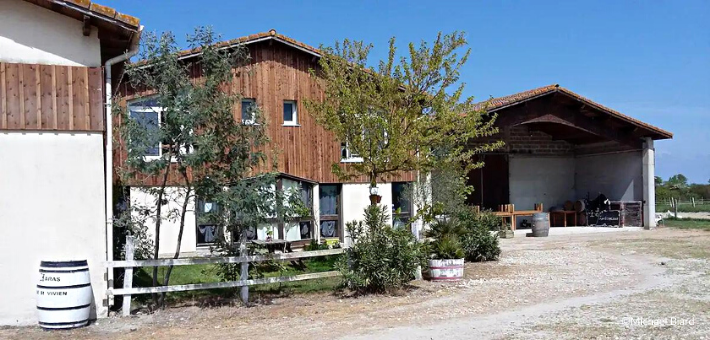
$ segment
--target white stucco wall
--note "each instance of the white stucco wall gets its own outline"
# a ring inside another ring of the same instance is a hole
[[[94,26],[89,37],[83,36],[82,30],[83,22],[20,0],[2,0],[0,7],[0,61],[14,63],[78,66],[101,66],[100,43],[97,30]]]
[[[632,151],[627,152],[585,156],[578,156],[575,160],[576,197],[581,198],[586,198],[588,193],[591,200],[601,193],[611,200],[643,201],[643,156],[641,151]]]
[[[159,253],[161,257],[169,257],[173,256],[177,247],[180,221],[179,212],[182,208],[182,204],[184,201],[185,192],[183,188],[172,187],[166,189],[166,193],[169,203],[163,207],[162,213],[163,219],[161,223],[159,246]],[[190,199],[188,203],[188,209],[185,218],[185,223],[180,250],[183,256],[191,255],[195,255],[198,249],[196,241],[196,227],[195,204],[194,199]],[[157,206],[155,196],[151,195],[146,188],[136,187],[130,189],[130,198],[131,206],[135,208],[139,207],[149,209],[154,212]],[[154,239],[155,231],[155,218],[151,217],[145,221],[150,237]],[[209,252],[209,246],[204,246],[202,250]],[[133,209],[132,213],[134,217],[138,216],[137,212]]]
[[[0,325],[27,325],[36,323],[36,307],[35,296],[39,265],[41,260],[75,260],[86,259],[90,267],[91,280],[94,297],[92,315],[105,316],[106,309],[101,305],[106,289],[103,263],[106,258],[106,244],[104,206],[103,134],[88,134],[21,132],[1,132],[0,137],[0,229],[3,235],[0,239]]]
[[[370,183],[354,183],[352,184],[343,184],[341,193],[342,201],[342,224],[344,238],[343,239],[346,246],[350,246],[350,237],[345,226],[347,222],[364,220],[364,210],[370,203],[369,199],[370,193]],[[378,194],[382,196],[380,204],[390,208],[387,213],[391,215],[391,208],[393,203],[392,198],[392,187],[391,183],[378,183]],[[388,223],[393,223],[390,215]]]
[[[557,157],[524,156],[519,155],[510,155],[509,162],[509,184],[510,202],[515,205],[515,210],[533,210],[535,203],[542,203],[545,211],[554,206],[563,204],[566,200],[575,200],[575,160],[573,156]],[[518,218],[518,226],[524,218],[531,222],[533,218],[529,217]]]

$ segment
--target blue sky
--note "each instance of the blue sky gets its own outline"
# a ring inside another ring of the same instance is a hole
[[[461,77],[467,83],[466,94],[485,99],[556,83],[611,108],[674,133],[674,140],[657,142],[656,174],[664,178],[683,172],[692,182],[707,183],[710,178],[710,0],[656,1],[405,1],[276,1],[247,3],[239,1],[102,0],[98,2],[139,18],[148,31],[174,31],[178,38],[183,38],[197,26],[210,25],[226,39],[274,29],[281,33],[313,46],[326,45],[345,38],[368,41],[376,46],[371,57],[386,57],[388,38],[395,36],[401,49],[410,41],[432,40],[438,32],[466,31],[472,53]]]

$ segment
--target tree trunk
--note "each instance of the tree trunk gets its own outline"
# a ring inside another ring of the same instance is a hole
[[[183,204],[182,205],[181,216],[179,228],[179,232],[177,238],[177,243],[175,253],[172,259],[177,259],[179,258],[182,239],[184,231],[185,221],[185,217],[190,197],[192,191],[191,184],[184,169],[181,172],[185,180],[186,186],[186,192]],[[168,268],[165,274],[164,279],[163,285],[168,286],[173,267],[171,264]],[[159,304],[161,308],[165,308],[165,299],[167,293],[163,292],[160,297]]]
[[[154,253],[154,258],[156,261],[159,257],[159,249],[160,231],[162,219],[162,202],[165,191],[167,184],[170,167],[169,165],[165,170],[159,191],[158,196],[157,202],[156,217],[155,234]],[[158,287],[158,267],[153,267],[153,287]],[[152,296],[153,302],[157,307],[159,302],[158,295],[154,293]],[[173,157],[169,154],[169,160]]]

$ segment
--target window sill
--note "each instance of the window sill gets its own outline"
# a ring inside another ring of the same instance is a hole
[[[363,162],[363,158],[361,157],[356,157],[358,158],[353,158],[341,159],[340,163],[361,163]]]
[[[283,124],[282,125],[282,126],[287,127],[300,127],[301,125],[297,123],[285,123]]]

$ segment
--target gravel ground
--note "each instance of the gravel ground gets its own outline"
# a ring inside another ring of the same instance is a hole
[[[457,284],[439,284],[418,281],[409,289],[395,296],[373,296],[353,298],[329,294],[313,294],[278,298],[250,308],[234,307],[203,308],[191,307],[173,308],[150,315],[100,320],[88,327],[72,331],[46,332],[34,327],[0,329],[0,339],[85,339],[106,338],[129,339],[329,339],[544,339],[553,338],[574,339],[679,338],[710,339],[710,232],[659,229],[652,231],[568,235],[545,238],[519,238],[501,240],[503,255],[500,261],[466,265],[466,278]]]

